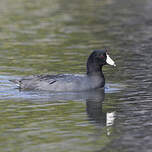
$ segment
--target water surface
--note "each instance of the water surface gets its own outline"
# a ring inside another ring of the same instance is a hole
[[[130,0],[126,1],[122,0],[93,0],[76,1],[72,0],[38,0],[34,2],[24,0],[1,0],[0,5],[0,74],[0,128],[1,132],[0,141],[0,151],[23,152],[49,151],[60,152],[95,152],[99,151],[110,152],[151,152],[152,147],[151,143],[152,139],[152,122],[151,118],[152,114],[152,97],[151,93],[152,87],[151,83],[152,71],[152,60],[151,56],[152,42],[152,19],[151,15],[152,3],[150,0]],[[113,68],[109,66],[105,66],[103,70],[106,78],[106,89],[88,92],[74,93],[57,93],[28,91],[20,91],[8,80],[28,75],[42,74],[47,73],[51,74],[70,73],[85,74],[86,60],[92,49],[108,48],[110,56],[116,61],[117,67]]]

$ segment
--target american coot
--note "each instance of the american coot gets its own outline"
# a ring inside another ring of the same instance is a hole
[[[88,58],[87,63],[87,71],[86,75],[77,75],[69,74],[49,75],[41,75],[25,77],[19,80],[10,80],[13,82],[21,89],[25,90],[26,89],[35,90],[54,91],[52,92],[63,91],[82,91],[89,90],[93,89],[100,88],[104,87],[105,83],[105,79],[102,70],[102,66],[107,64],[111,65],[116,66],[114,62],[109,56],[107,52],[107,50],[94,50],[90,55]]]

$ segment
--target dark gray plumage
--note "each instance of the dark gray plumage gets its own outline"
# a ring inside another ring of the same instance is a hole
[[[106,50],[94,50],[88,58],[87,63],[87,71],[86,75],[76,75],[70,74],[50,75],[41,75],[25,77],[19,80],[9,80],[15,83],[21,89],[40,90],[57,92],[55,91],[82,91],[89,90],[97,88],[101,88],[104,87],[105,83],[105,79],[102,70],[102,66],[107,64],[107,63],[115,66],[115,64],[113,60],[109,57]]]

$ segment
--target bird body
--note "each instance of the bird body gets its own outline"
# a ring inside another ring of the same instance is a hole
[[[16,83],[19,88],[25,90],[25,89],[36,90],[40,90],[56,92],[61,91],[84,91],[93,89],[100,88],[104,87],[105,83],[105,79],[102,70],[102,66],[106,64],[108,59],[110,60],[109,63],[110,64],[115,66],[115,64],[113,60],[109,57],[106,50],[97,50],[92,52],[87,61],[87,71],[86,75],[73,74],[69,74],[49,75],[41,75],[25,77],[19,80],[10,80],[15,83]]]

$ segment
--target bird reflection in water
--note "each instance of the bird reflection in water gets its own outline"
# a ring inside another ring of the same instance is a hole
[[[100,90],[96,90],[96,92],[92,94],[93,96],[91,97],[90,95],[91,98],[86,99],[86,110],[90,121],[96,125],[101,127],[102,128],[106,127],[107,135],[110,135],[111,133],[111,128],[114,123],[115,117],[115,111],[108,112],[104,112],[103,109],[103,103],[105,98],[105,94],[104,89],[98,89]]]
[[[107,134],[108,135],[112,134],[111,133],[111,129],[114,123],[115,117],[115,112],[108,109],[108,113],[103,110],[103,102],[106,103],[106,101],[104,101],[105,97],[105,89],[101,88],[102,89],[97,89],[89,91],[79,92],[64,92],[56,93],[31,91],[23,91],[22,93],[24,94],[24,98],[27,98],[35,101],[35,99],[36,99],[42,102],[49,101],[49,102],[54,101],[52,102],[59,101],[69,101],[67,100],[74,101],[86,101],[86,110],[88,117],[89,122],[93,123],[95,126],[99,126],[101,128],[105,128],[106,126]]]

